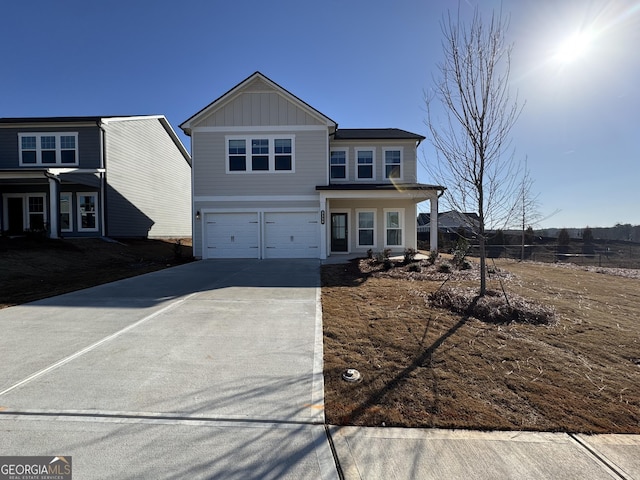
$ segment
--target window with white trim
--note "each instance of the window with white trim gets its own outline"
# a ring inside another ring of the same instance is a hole
[[[228,171],[246,171],[246,140],[242,139],[232,139],[228,141]]]
[[[40,231],[45,230],[45,199],[44,195],[40,195],[36,196],[27,196],[27,228],[31,230],[36,230]]]
[[[60,228],[62,232],[69,232],[73,230],[72,217],[72,193],[60,193]]]
[[[357,210],[357,247],[376,247],[375,236],[376,210]]]
[[[384,179],[402,179],[402,149],[398,148],[383,148],[384,164]]]
[[[294,136],[273,136],[235,137],[226,136],[226,145],[227,162],[226,169],[227,173],[286,173],[293,172],[295,164],[294,147]]]
[[[23,166],[46,165],[78,165],[78,142],[77,138],[78,134],[74,132],[55,133],[47,132],[39,133],[18,133],[19,153],[19,164]]]
[[[98,231],[97,212],[97,192],[91,192],[87,193],[81,192],[77,194],[77,219],[78,231]]]
[[[330,153],[330,178],[333,180],[343,180],[347,178],[347,154],[346,150],[332,150]]]
[[[384,209],[385,229],[385,247],[401,247],[404,245],[403,236],[403,227],[404,209]]]
[[[292,139],[288,138],[274,138],[275,159],[274,166],[276,171],[291,171],[293,167],[293,156]]]
[[[251,165],[252,171],[269,171],[269,139],[253,139],[251,145],[252,145],[251,158]]]
[[[356,149],[356,179],[366,179],[371,180],[375,178],[375,153],[373,149]]]

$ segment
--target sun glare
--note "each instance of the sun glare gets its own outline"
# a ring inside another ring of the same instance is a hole
[[[573,62],[582,58],[587,54],[592,40],[592,35],[587,32],[579,32],[566,39],[559,47],[554,57],[557,61],[564,64]]]

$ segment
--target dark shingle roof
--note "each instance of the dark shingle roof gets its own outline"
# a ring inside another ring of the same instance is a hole
[[[442,191],[446,189],[438,185],[432,185],[417,183],[400,183],[396,184],[390,183],[379,184],[365,183],[338,183],[340,184],[321,185],[316,187],[316,191],[331,190],[341,190],[345,191],[354,190],[374,190],[378,191],[391,190],[405,190],[420,191],[437,190]]]
[[[71,116],[49,117],[24,117],[4,118],[0,118],[0,124],[29,123],[61,123],[84,122],[96,122],[102,119],[115,118],[122,118],[137,117],[133,115],[107,115],[103,116]]]
[[[350,140],[373,139],[379,139],[383,140],[388,139],[410,139],[422,141],[426,138],[421,135],[409,132],[401,129],[393,128],[374,128],[352,129],[346,129],[340,128],[335,132],[334,139],[337,140]]]

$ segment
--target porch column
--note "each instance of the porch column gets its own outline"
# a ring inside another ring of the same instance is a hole
[[[438,197],[437,193],[432,196],[430,200],[430,251],[436,251],[437,253],[438,247]]]
[[[56,239],[59,238],[58,232],[59,230],[58,226],[59,212],[59,202],[58,183],[55,178],[50,177],[48,178],[49,184],[49,216],[50,238]]]

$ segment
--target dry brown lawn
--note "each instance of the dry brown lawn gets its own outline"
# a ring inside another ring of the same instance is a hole
[[[564,265],[506,261],[497,262],[497,275],[491,277],[489,287],[502,292],[497,276],[501,278],[506,292],[555,308],[557,321],[551,326],[520,323],[496,324],[430,307],[427,300],[428,294],[438,289],[448,276],[424,268],[421,274],[408,272],[406,267],[397,266],[388,271],[378,271],[365,259],[347,264],[322,266],[322,303],[323,307],[326,417],[329,424],[347,425],[390,426],[615,433],[640,433],[640,275],[619,270],[605,273]],[[477,286],[477,269],[453,275],[446,286]],[[341,377],[346,368],[356,368],[364,376],[360,383],[346,383]]]
[[[115,243],[95,238],[58,240],[51,240],[43,238],[14,238],[0,237],[0,308],[23,303],[154,271],[178,264],[190,260],[192,256],[191,239],[180,239],[182,245],[178,250],[176,246],[177,240],[156,240],[130,239]]]

